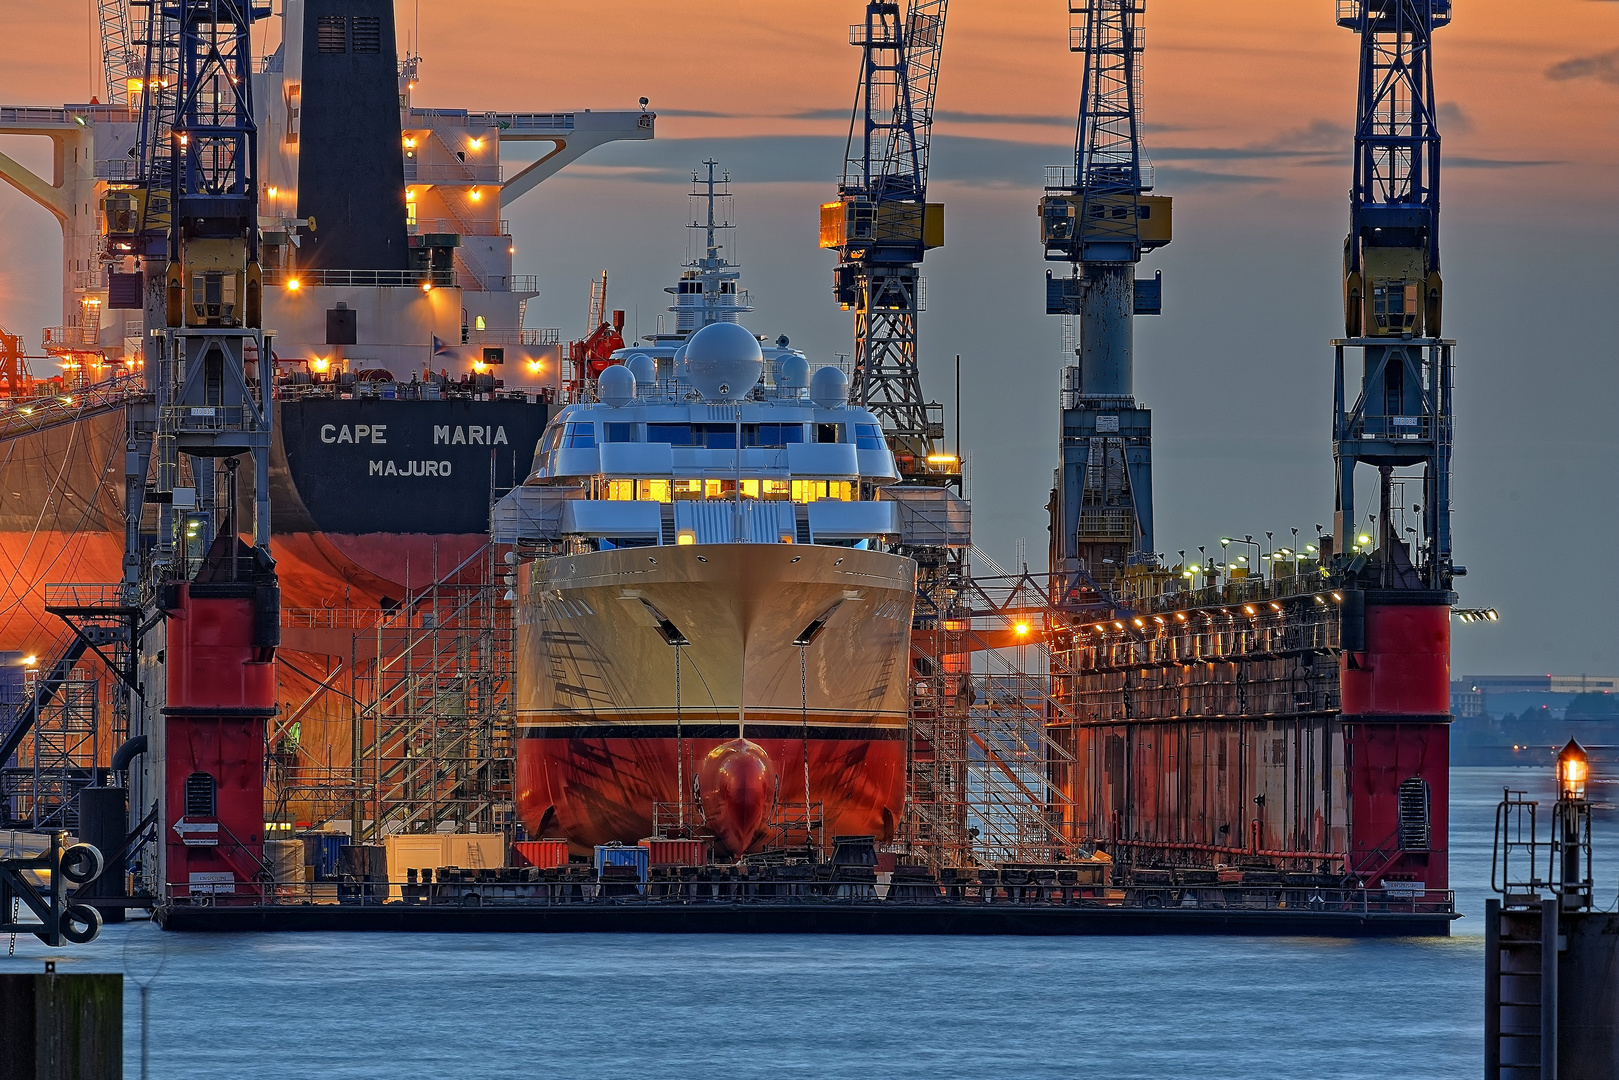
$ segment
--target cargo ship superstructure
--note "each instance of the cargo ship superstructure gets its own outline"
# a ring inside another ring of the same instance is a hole
[[[492,495],[522,481],[564,386],[560,333],[526,324],[536,279],[513,272],[518,243],[502,213],[513,200],[599,144],[653,137],[650,111],[472,112],[415,105],[423,60],[397,55],[391,0],[291,0],[276,12],[280,38],[250,74],[256,131],[263,324],[273,358],[275,423],[269,473],[274,554],[288,626],[277,700],[294,722],[291,754],[322,776],[344,771],[350,759],[355,656],[378,651],[373,625],[407,596],[476,559],[486,544]],[[0,132],[51,139],[56,170],[48,180],[0,157],[0,177],[54,215],[63,226],[63,325],[45,329],[42,344],[58,374],[8,358],[0,429],[0,542],[10,570],[0,590],[0,649],[50,657],[67,632],[43,602],[46,582],[119,580],[126,568],[125,457],[131,403],[148,393],[144,325],[163,325],[166,199],[142,177],[153,144],[171,136],[152,125],[171,108],[175,82],[161,59],[120,67],[109,104],[0,110]],[[227,514],[224,471],[183,455],[174,502],[148,506],[144,533],[169,513],[183,516],[190,543],[201,545]],[[500,163],[503,146],[537,143],[538,159],[509,169]],[[241,476],[236,497],[251,506],[254,478]]]

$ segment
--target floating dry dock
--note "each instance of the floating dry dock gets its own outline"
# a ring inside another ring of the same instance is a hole
[[[733,868],[694,869],[649,880],[598,878],[588,867],[573,871],[504,870],[441,872],[439,882],[348,884],[320,897],[306,889],[284,894],[274,903],[240,905],[171,903],[157,909],[155,917],[167,931],[797,933],[940,935],[1078,935],[1171,934],[1353,937],[1446,936],[1455,915],[1452,895],[1327,886],[1307,875],[1278,875],[1275,884],[1208,885],[1170,880],[1120,889],[1081,886],[1075,870],[1003,869],[956,875],[895,874],[889,884],[840,866],[741,873]]]

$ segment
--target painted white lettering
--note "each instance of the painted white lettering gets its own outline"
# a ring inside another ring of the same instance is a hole
[[[366,438],[370,434],[370,429],[369,425],[360,424],[354,426],[354,441],[358,442]]]
[[[442,461],[437,464],[439,464],[439,475],[443,477],[449,477],[451,474],[451,461]]]
[[[508,440],[503,427],[496,427],[495,436],[492,445],[497,445],[508,444]]]
[[[336,426],[329,424],[321,425],[320,434],[320,438],[323,443],[332,443],[336,440],[333,434]]]
[[[397,475],[397,470],[393,461],[389,461],[384,472],[384,475],[389,476]]]
[[[467,442],[463,427],[457,426],[454,432],[454,436],[451,442],[456,445],[463,445]]]
[[[468,432],[469,438],[469,443],[477,445],[483,445],[485,441],[485,428],[476,425],[469,428]]]
[[[369,463],[369,470],[368,475],[373,476],[382,475],[383,471],[383,462],[379,460],[371,460]]]
[[[450,428],[446,425],[435,425],[433,438],[435,445],[442,443],[446,443],[450,441]]]
[[[350,428],[346,424],[340,428],[338,437],[336,441],[339,443],[350,443],[354,442]]]
[[[386,439],[385,435],[386,429],[386,425],[372,425],[371,430],[371,440],[373,444],[386,444]]]
[[[425,474],[431,476],[438,476],[438,463],[435,461],[427,461],[425,464]]]

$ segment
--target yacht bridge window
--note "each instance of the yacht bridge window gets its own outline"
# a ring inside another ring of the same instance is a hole
[[[737,425],[733,423],[648,423],[647,428],[647,443],[668,443],[674,446],[716,449],[736,449]],[[743,423],[741,427],[742,447],[777,448],[804,441],[804,425],[800,423]]]

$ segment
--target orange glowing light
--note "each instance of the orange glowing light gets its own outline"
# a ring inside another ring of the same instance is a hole
[[[1015,627],[1016,634],[1021,637],[1028,635],[1030,631],[1030,625],[1026,622],[1018,622]]]
[[[267,188],[269,197],[273,199],[278,196],[278,186],[272,185]]]
[[[469,194],[472,201],[476,202],[481,200],[481,191],[476,188],[472,188]]]
[[[301,286],[300,280],[294,277],[295,278],[288,278],[286,282],[286,288],[290,291],[297,291]]]
[[[1560,799],[1569,800],[1583,800],[1586,796],[1586,790],[1589,773],[1589,758],[1587,753],[1577,741],[1571,739],[1558,755],[1556,769]]]
[[[315,372],[324,373],[329,369],[330,363],[330,358],[316,357],[310,361],[310,366]]]
[[[433,285],[431,281],[423,281],[421,284],[421,288],[424,293],[429,293],[433,290]]]
[[[482,143],[482,138],[473,138],[469,140],[469,147],[475,151],[481,149]]]

